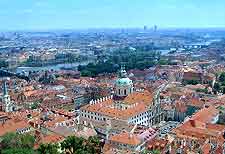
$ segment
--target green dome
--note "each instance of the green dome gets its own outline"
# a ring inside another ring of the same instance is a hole
[[[131,80],[128,78],[120,78],[116,80],[116,85],[119,86],[127,86],[132,85],[132,80]]]

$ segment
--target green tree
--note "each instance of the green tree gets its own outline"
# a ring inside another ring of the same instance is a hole
[[[33,103],[32,102],[31,109],[37,109],[39,104],[37,101]]]
[[[7,133],[2,137],[1,146],[2,146],[1,153],[7,153],[5,154],[11,153],[20,154],[24,153],[24,154],[28,153],[32,153],[30,152],[33,151],[33,148],[35,140],[34,137],[28,134],[21,134],[11,133]]]
[[[2,149],[1,154],[34,154],[34,150],[29,148],[12,148],[8,149]]]
[[[93,76],[93,73],[88,70],[82,70],[81,72],[81,76]]]
[[[214,87],[213,87],[216,92],[220,91],[221,89],[221,87],[219,83],[217,81],[214,85]]]
[[[35,140],[35,138],[34,137],[28,134],[20,134],[12,133],[9,133],[5,134],[2,138],[2,142],[1,142],[3,149],[18,148],[33,148]]]
[[[24,135],[20,135],[20,139],[22,144],[22,147],[30,149],[34,147],[35,140],[34,136],[32,136],[29,134],[22,134]]]
[[[206,88],[203,89],[199,88],[195,90],[197,91],[196,92],[208,93],[208,89]]]
[[[8,67],[8,63],[6,61],[2,60],[0,60],[0,68],[4,67],[4,68]]]
[[[160,64],[158,65],[168,65],[169,61],[168,63],[168,60],[164,59],[160,59],[158,63]]]
[[[186,83],[188,84],[195,85],[201,83],[197,80],[187,80]]]
[[[225,80],[225,72],[222,72],[219,77],[219,81],[221,82],[224,82]]]
[[[87,151],[91,154],[96,154],[101,153],[101,149],[100,140],[95,136],[93,137],[89,137],[87,141],[86,148],[87,150],[85,151]]]
[[[225,82],[223,82],[222,81],[221,86],[225,86]]]
[[[225,94],[225,87],[223,87],[222,90],[223,94]]]
[[[67,138],[61,143],[61,149],[67,154],[97,154],[101,153],[101,147],[99,139],[96,137],[89,137],[86,141],[86,139],[79,137],[71,136]]]
[[[149,47],[140,47],[135,51],[130,50],[127,48],[120,49],[118,50],[113,52],[112,55],[109,56],[104,58],[104,60],[100,60],[95,63],[91,63],[86,66],[78,66],[78,70],[81,71],[81,76],[95,76],[102,73],[115,73],[118,69],[118,68],[114,66],[117,64],[125,63],[128,70],[129,69],[142,69],[142,70],[150,67],[156,65],[160,58],[160,52],[157,52],[153,51],[149,52]]]
[[[160,154],[160,151],[158,150],[149,150],[145,149],[144,152],[143,150],[141,154]]]
[[[1,144],[3,149],[7,149],[17,146],[16,143],[17,134],[15,133],[9,133],[5,134],[2,138]]]
[[[62,150],[66,152],[66,153],[73,154],[77,154],[77,151],[84,151],[84,147],[83,145],[85,140],[84,138],[80,138],[75,136],[70,136],[66,138],[61,144],[61,146]]]
[[[37,150],[38,152],[38,154],[60,154],[59,149],[60,148],[58,144],[54,144],[48,143],[50,144],[41,144]]]

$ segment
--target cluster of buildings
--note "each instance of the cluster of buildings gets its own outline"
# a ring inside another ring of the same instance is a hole
[[[21,134],[27,133],[32,134],[35,138],[35,150],[42,143],[55,143],[63,141],[67,136],[76,136],[86,138],[93,136],[98,136],[104,146],[101,147],[102,153],[108,154],[141,153],[184,154],[221,154],[225,153],[225,96],[221,93],[213,93],[214,85],[218,79],[218,74],[225,71],[223,64],[218,64],[218,62],[209,58],[210,53],[203,53],[205,46],[182,46],[191,52],[187,52],[174,50],[174,54],[163,55],[164,58],[174,64],[170,64],[152,67],[148,69],[140,70],[135,69],[127,71],[122,66],[119,75],[113,74],[100,75],[94,78],[80,76],[80,72],[72,70],[54,70],[43,71],[41,70],[35,71],[31,69],[24,74],[32,80],[27,81],[12,76],[10,80],[3,78],[0,82],[2,86],[0,101],[0,142],[2,136],[10,132],[15,132]],[[101,57],[106,50],[110,49],[109,53],[119,48],[124,48],[128,46],[133,51],[141,47],[136,44],[141,44],[145,48],[152,48],[170,47],[176,45],[178,49],[180,45],[186,41],[171,37],[161,38],[155,34],[152,38],[144,34],[140,34],[126,38],[121,32],[115,32],[121,34],[112,40],[112,36],[106,33],[103,35],[97,34],[93,34],[84,42],[78,39],[78,41],[73,40],[69,41],[67,36],[57,36],[57,39],[52,39],[39,37],[35,36],[28,44],[32,44],[32,48],[19,48],[20,52],[16,52],[0,54],[0,60],[9,59],[9,63],[11,68],[17,67],[17,65],[31,60],[38,63],[47,61],[49,63],[60,63],[73,56],[81,61],[92,60],[101,55]],[[19,36],[14,39],[20,42],[23,37]],[[198,56],[209,55],[199,60]],[[200,51],[192,55],[193,50],[198,50]],[[151,42],[150,46],[145,45]],[[7,50],[7,47],[0,50]],[[44,44],[43,40],[48,40]],[[153,40],[158,40],[155,44]],[[65,43],[62,38],[67,40]]]
[[[191,66],[162,66],[147,70],[132,70],[127,73],[124,67],[122,66],[118,76],[102,76],[95,78],[80,77],[75,75],[69,71],[51,72],[44,72],[34,76],[32,82],[28,82],[17,78],[5,79],[1,80],[2,90],[0,106],[0,137],[9,132],[15,132],[20,134],[29,133],[35,136],[35,148],[38,148],[41,143],[55,143],[63,141],[66,137],[75,135],[75,136],[87,138],[91,136],[98,136],[104,144],[102,148],[102,152],[107,154],[124,153],[141,153],[158,151],[163,154],[174,153],[185,154],[200,153],[209,154],[213,153],[218,154],[224,153],[225,130],[224,119],[225,112],[224,95],[214,95],[212,92],[212,82],[200,82],[194,85],[186,84],[186,72],[192,73],[194,69],[199,72],[203,71],[195,64]],[[217,70],[222,69],[218,64],[217,69],[211,69],[211,66],[206,68],[203,76],[210,76]],[[56,75],[52,82],[43,82],[42,77],[49,79],[49,75]],[[206,93],[198,90],[200,89],[207,89]],[[212,81],[217,79],[213,75]],[[194,75],[191,80],[196,80]],[[148,77],[153,75],[153,79]]]

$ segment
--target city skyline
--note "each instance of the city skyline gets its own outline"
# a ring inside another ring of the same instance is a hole
[[[163,28],[207,28],[225,27],[225,21],[223,20],[225,17],[225,3],[221,0],[210,1],[194,0],[185,1],[183,0],[168,0],[161,2],[154,0],[149,1],[145,0],[134,0],[131,2],[127,0],[120,1],[118,0],[104,0],[98,1],[94,0],[90,1],[83,1],[79,0],[75,1],[69,0],[64,1],[46,0],[25,0],[15,1],[13,4],[6,0],[2,0],[0,3],[0,19],[2,24],[0,24],[0,30],[19,30],[66,29],[76,29],[99,28],[127,28],[142,27],[145,25],[149,27],[156,25]]]

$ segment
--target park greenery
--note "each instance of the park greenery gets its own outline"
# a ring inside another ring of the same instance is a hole
[[[158,150],[149,150],[145,149],[141,154],[160,154],[160,151]]]
[[[8,62],[4,60],[0,60],[0,68],[7,68],[8,66]]]
[[[217,74],[217,81],[214,85],[213,89],[214,93],[221,92],[224,94],[225,94],[225,72],[221,72],[223,73]]]
[[[106,58],[102,60],[100,60],[95,63],[91,63],[85,66],[78,66],[78,71],[80,71],[82,76],[97,76],[98,74],[107,73],[112,73],[117,72],[120,67],[118,66],[122,64],[126,65],[126,70],[133,69],[138,69],[143,70],[150,67],[157,65],[157,64],[164,65],[168,64],[168,60],[161,58],[161,56],[160,52],[152,51],[136,51],[125,49],[122,50],[114,51],[111,55]]]
[[[100,140],[96,137],[90,137],[87,139],[81,138],[83,137],[70,136],[68,137],[60,143],[54,143],[40,144],[39,148],[35,150],[34,149],[35,140],[34,136],[27,134],[8,133],[1,138],[0,147],[1,147],[0,152],[2,154],[96,154],[101,153],[101,144]]]
[[[0,153],[3,154],[30,154],[34,153],[33,146],[34,148],[35,139],[34,137],[28,134],[20,135],[21,134],[12,133],[8,133],[2,137],[1,140],[1,148]]]
[[[195,90],[197,91],[195,92],[206,93],[207,94],[208,93],[208,89],[206,88],[203,89],[199,88]]]
[[[196,80],[186,80],[184,81],[183,81],[185,85],[196,85],[202,83],[200,81]]]

